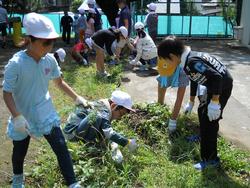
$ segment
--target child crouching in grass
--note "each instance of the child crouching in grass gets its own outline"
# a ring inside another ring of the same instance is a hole
[[[141,22],[137,22],[134,27],[136,31],[137,35],[137,37],[135,40],[136,52],[137,54],[135,58],[129,62],[132,65],[136,66],[140,66],[140,69],[143,70],[148,70],[148,68],[149,66],[156,65],[157,57],[157,48],[154,42],[150,36],[144,31],[144,24]]]
[[[74,45],[71,51],[71,56],[79,65],[83,65],[85,66],[89,65],[88,56],[87,52],[88,52],[87,46],[82,42],[78,42],[78,43]]]
[[[136,111],[132,107],[132,100],[129,94],[118,90],[113,92],[110,99],[101,99],[93,102],[88,105],[81,108],[75,113],[71,114],[68,119],[68,121],[64,129],[64,132],[67,138],[72,141],[81,140],[88,143],[95,143],[103,141],[103,139],[108,139],[112,143],[111,145],[112,149],[117,149],[117,144],[123,146],[123,147],[128,146],[129,151],[133,152],[137,148],[136,139],[129,139],[119,134],[113,129],[111,124],[112,120],[116,120],[127,114],[131,111]],[[121,158],[116,160],[122,160]]]

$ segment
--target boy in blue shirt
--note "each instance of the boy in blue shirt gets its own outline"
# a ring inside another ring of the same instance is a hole
[[[71,158],[66,145],[64,137],[60,128],[60,119],[53,105],[48,89],[49,81],[53,79],[57,86],[74,100],[78,104],[85,104],[85,99],[75,93],[72,89],[61,77],[61,72],[57,62],[53,55],[48,53],[52,50],[54,41],[58,36],[52,23],[49,19],[39,14],[33,13],[29,13],[24,18],[23,23],[29,42],[27,49],[16,53],[9,61],[5,68],[3,86],[3,97],[7,107],[12,114],[8,122],[7,133],[9,137],[13,140],[13,148],[12,161],[14,174],[12,184],[13,188],[24,188],[23,165],[31,137],[37,138],[43,136],[48,142],[56,155],[63,176],[67,185],[71,188],[77,188],[81,187],[76,181]]]
[[[70,114],[68,121],[64,129],[64,132],[68,139],[69,140],[82,140],[86,142],[93,142],[91,143],[101,142],[105,139],[115,143],[124,147],[127,146],[129,151],[133,152],[137,148],[136,139],[129,139],[121,135],[114,130],[111,125],[112,120],[119,119],[123,116],[131,111],[136,112],[132,108],[132,100],[129,94],[119,90],[115,90],[112,94],[110,99],[103,99],[99,100],[89,103],[89,106],[77,109],[77,112]]]

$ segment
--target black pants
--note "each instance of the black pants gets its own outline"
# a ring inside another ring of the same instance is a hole
[[[153,41],[156,42],[157,34],[157,30],[153,31],[149,31],[149,34]]]
[[[145,60],[141,58],[140,57],[140,61],[142,65],[150,64],[150,60]]]
[[[0,32],[2,33],[2,37],[7,36],[7,24],[5,23],[0,23]]]
[[[73,169],[73,165],[71,157],[68,151],[64,137],[60,128],[58,127],[57,127],[52,129],[51,133],[48,135],[44,135],[44,136],[50,145],[57,157],[58,162],[62,173],[67,185],[70,185],[76,182],[75,175]],[[30,140],[30,136],[29,136],[23,140],[19,141],[13,141],[13,146],[14,144],[12,158],[13,169],[13,173],[18,175],[19,174],[23,174],[23,169],[24,159],[27,153],[27,152],[29,145]]]
[[[63,41],[67,43],[68,45],[70,42],[71,28],[63,28],[62,37]]]
[[[219,101],[221,106],[221,116],[218,120],[210,121],[207,115],[207,108],[209,103],[210,103],[212,96],[212,95],[208,90],[207,99],[204,100],[206,101],[201,101],[200,106],[199,104],[198,112],[200,127],[200,137],[201,135],[200,151],[201,157],[203,161],[211,160],[215,160],[218,159],[217,152],[217,137],[219,129],[219,120],[223,118],[222,117],[223,110],[226,105],[229,98],[231,94],[232,89],[232,85],[231,87],[223,91],[220,97]]]

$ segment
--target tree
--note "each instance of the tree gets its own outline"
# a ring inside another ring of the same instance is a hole
[[[77,12],[77,10],[81,5],[83,2],[82,0],[73,0],[71,4],[70,10],[73,12]]]
[[[225,21],[230,22],[231,25],[236,25],[236,9],[235,4],[230,3],[228,0],[227,1],[225,0],[221,0],[220,3],[220,4],[222,8],[222,15]]]

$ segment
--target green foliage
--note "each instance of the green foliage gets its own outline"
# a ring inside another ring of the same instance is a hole
[[[199,144],[187,142],[185,137],[195,134],[199,131],[198,122],[196,115],[186,116],[182,115],[178,120],[177,135],[170,135],[167,129],[166,122],[170,116],[170,111],[168,106],[156,104],[136,104],[137,114],[129,114],[118,121],[113,121],[112,126],[118,132],[130,138],[136,138],[140,147],[136,153],[129,153],[127,147],[121,148],[123,154],[124,160],[122,164],[116,164],[112,159],[107,141],[102,145],[91,145],[80,142],[68,143],[68,147],[73,159],[75,171],[78,179],[84,187],[143,187],[204,188],[219,188],[223,187],[234,188],[244,188],[249,186],[249,152],[244,152],[232,146],[222,138],[219,138],[218,146],[222,164],[222,169],[208,169],[202,173],[197,171],[193,168],[193,164],[199,159]],[[66,81],[79,93],[89,99],[93,99],[109,97],[112,90],[119,85],[121,77],[122,66],[110,68],[109,70],[113,75],[113,81],[104,80],[100,81],[95,76],[95,67],[91,66],[87,68],[72,64],[64,66],[63,74]],[[40,152],[37,164],[32,166],[27,181],[33,187],[65,187],[56,159],[48,144],[45,141]],[[58,91],[50,89],[56,105],[64,120],[73,107],[72,102]]]
[[[73,12],[79,12],[77,10],[81,5],[83,2],[82,0],[73,0],[71,4],[70,10]]]
[[[184,1],[180,1],[180,11],[181,15],[199,15],[199,11],[197,9],[195,5],[195,2],[191,0],[182,0]]]
[[[220,1],[220,5],[222,8],[222,15],[224,19],[224,20],[228,21],[233,25],[237,24],[236,23],[236,8],[235,4],[229,3],[227,2],[229,1],[221,0]]]

